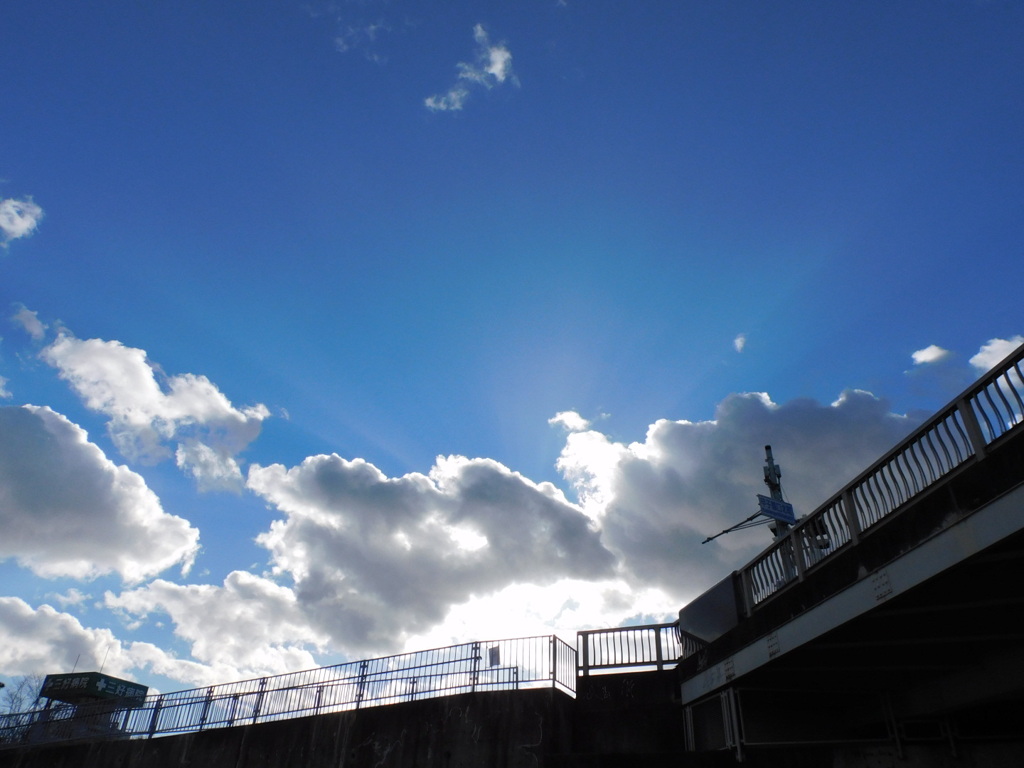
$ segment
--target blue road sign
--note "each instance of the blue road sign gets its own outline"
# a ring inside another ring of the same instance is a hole
[[[765,515],[781,522],[792,525],[796,523],[794,509],[792,504],[767,497],[761,494],[757,494],[761,514]]]

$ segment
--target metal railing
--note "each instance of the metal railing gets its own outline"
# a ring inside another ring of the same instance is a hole
[[[579,674],[585,676],[600,670],[610,671],[631,668],[653,668],[660,670],[675,666],[680,659],[697,652],[706,643],[680,630],[678,622],[669,623],[582,631],[577,633],[577,647],[579,662]]]
[[[891,515],[955,469],[984,457],[993,443],[1022,424],[1024,412],[1024,377],[1021,370],[1024,348],[1023,344],[1004,361],[817,509],[794,526],[787,535],[740,571],[746,613],[791,582],[803,579],[806,572],[845,546],[857,543],[864,532]]]
[[[207,687],[130,700],[114,700],[79,706],[60,705],[32,712],[0,716],[0,746],[81,739],[110,738],[140,738],[319,714],[475,691],[513,690],[550,687],[574,694],[577,669],[576,650],[554,635],[548,636],[476,642]]]

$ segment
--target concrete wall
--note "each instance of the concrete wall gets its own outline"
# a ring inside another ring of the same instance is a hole
[[[675,672],[669,671],[580,677],[576,699],[552,689],[474,693],[234,728],[225,728],[149,740],[100,742],[46,746],[0,751],[0,768],[292,768],[418,768],[422,767],[469,768],[654,768],[707,763],[683,754],[682,717]]]
[[[572,699],[559,691],[545,690],[467,694],[242,727],[226,728],[157,739],[24,748],[0,751],[0,768],[207,768],[364,768],[438,766],[457,768],[536,768],[561,764],[556,756],[570,752]]]

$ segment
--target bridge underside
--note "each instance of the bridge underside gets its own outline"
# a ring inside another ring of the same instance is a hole
[[[898,756],[920,744],[930,744],[952,755],[974,743],[1004,743],[1024,738],[1024,590],[1024,531],[1024,488],[1016,488],[853,585],[811,607],[793,606],[794,618],[724,657],[692,661],[681,666],[690,748],[696,751],[730,749],[739,755],[754,748],[820,744],[886,744]],[[957,549],[974,552],[948,567],[941,560]],[[915,581],[930,566],[937,574]]]

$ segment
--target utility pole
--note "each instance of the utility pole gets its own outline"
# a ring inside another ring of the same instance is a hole
[[[774,462],[771,445],[765,445],[766,463],[764,467],[764,481],[768,488],[772,499],[781,502],[785,502],[782,492],[781,483],[782,469]],[[777,541],[786,535],[790,528],[790,524],[775,518],[768,528],[772,531],[775,540]]]
[[[775,542],[785,538],[792,525],[796,522],[793,506],[784,500],[781,487],[781,468],[775,464],[770,445],[765,445],[766,463],[764,470],[764,482],[768,486],[771,496],[758,495],[758,510],[742,521],[706,539],[701,543],[707,543],[726,533],[755,526],[768,521],[756,519],[763,516],[772,520],[769,524]]]

